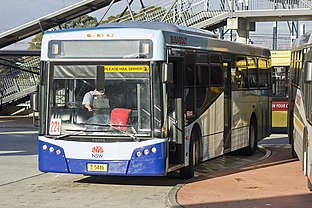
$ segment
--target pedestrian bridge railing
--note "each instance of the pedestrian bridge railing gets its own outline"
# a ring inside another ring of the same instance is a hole
[[[37,91],[37,87],[39,80],[39,75],[40,57],[26,57],[21,60],[21,62],[11,61],[6,59],[0,58],[0,99],[1,105],[5,105],[9,103],[17,101]]]
[[[159,21],[189,26],[193,26],[205,20],[215,18],[217,25],[220,21],[224,21],[230,16],[227,14],[231,13],[249,10],[254,11],[254,10],[261,11],[276,11],[276,16],[281,11],[297,9],[312,9],[312,0],[163,0],[161,1],[157,1],[151,6],[142,9],[138,12],[130,12],[110,22],[137,21]]]

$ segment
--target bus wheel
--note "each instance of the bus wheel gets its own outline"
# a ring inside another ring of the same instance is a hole
[[[310,179],[309,178],[308,176],[307,178],[307,185],[310,191],[312,191],[312,184]]]
[[[193,177],[194,175],[194,167],[199,161],[199,144],[198,135],[197,131],[194,131],[191,138],[189,148],[189,165],[180,169],[180,178],[184,179],[188,179]]]
[[[256,123],[254,119],[252,119],[250,124],[249,131],[249,144],[248,146],[243,148],[239,150],[239,154],[244,156],[248,156],[253,155],[254,151],[255,152],[257,145],[257,138]]]
[[[294,146],[294,141],[293,137],[294,133],[293,134],[294,129],[293,118],[293,111],[289,111],[291,110],[289,108],[288,115],[289,118],[288,123],[288,129],[286,130],[288,130],[287,134],[288,132],[289,143],[291,146],[291,153],[293,158],[298,158],[298,157],[295,151]]]
[[[297,153],[295,151],[294,147],[294,143],[293,138],[292,140],[289,136],[289,138],[291,145],[291,153],[293,158],[298,158]]]

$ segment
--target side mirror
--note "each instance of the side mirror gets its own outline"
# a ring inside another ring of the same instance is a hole
[[[304,64],[304,82],[307,83],[311,83],[312,81],[312,62],[310,61],[306,61]]]
[[[30,96],[30,103],[31,109],[33,112],[37,112],[39,111],[38,96],[38,92],[34,92],[36,93],[32,93]]]
[[[173,63],[163,63],[162,66],[162,82],[165,83],[173,83]]]

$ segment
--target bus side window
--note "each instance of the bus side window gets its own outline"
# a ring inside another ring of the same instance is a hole
[[[259,73],[259,87],[263,88],[267,88],[268,86],[269,79],[268,78],[269,75],[268,70],[268,64],[267,60],[263,59],[259,59],[258,63]]]
[[[250,57],[247,59],[248,63],[248,83],[250,88],[257,88],[258,86],[258,79],[257,75],[258,77],[257,63],[257,59],[255,58],[250,58]]]
[[[237,89],[244,89],[248,88],[248,76],[247,69],[248,71],[247,61],[245,57],[237,57],[236,64],[236,69],[235,80],[237,87]]]
[[[210,94],[209,98],[210,102],[214,100],[222,91],[223,87],[223,80],[224,82],[223,73],[223,67],[222,58],[221,54],[215,53],[211,53],[210,56],[210,91],[209,95]]]

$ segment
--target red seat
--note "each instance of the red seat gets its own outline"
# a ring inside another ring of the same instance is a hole
[[[117,128],[121,130],[125,130],[127,128],[126,126],[129,120],[129,116],[131,112],[131,110],[130,109],[120,108],[114,108],[111,113],[111,121],[110,119],[111,128]]]

